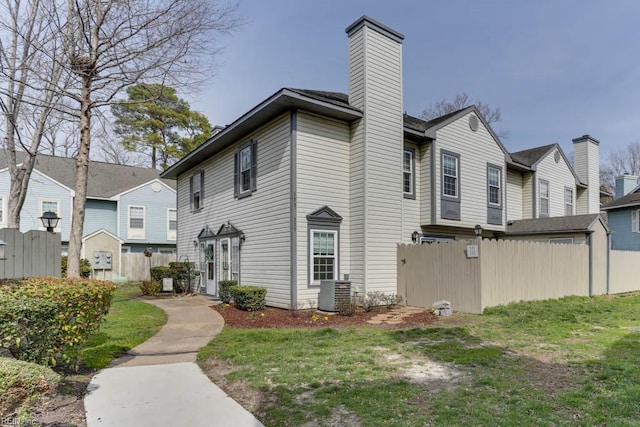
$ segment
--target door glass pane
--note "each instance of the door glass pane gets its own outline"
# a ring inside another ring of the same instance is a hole
[[[222,280],[230,280],[229,269],[229,240],[224,238],[221,242],[221,251],[220,255],[221,261],[221,268]]]
[[[231,280],[238,280],[239,272],[239,238],[235,237],[231,239],[231,255],[230,259],[231,273]]]

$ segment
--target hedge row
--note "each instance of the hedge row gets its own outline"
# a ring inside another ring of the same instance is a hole
[[[115,288],[113,283],[86,279],[28,278],[17,284],[0,287],[0,346],[9,350],[16,359],[47,365],[61,364],[72,365],[77,363],[81,346],[90,334],[98,329],[102,320],[109,310]]]

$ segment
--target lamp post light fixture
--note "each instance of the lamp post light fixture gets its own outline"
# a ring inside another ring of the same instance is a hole
[[[420,236],[420,233],[418,231],[414,231],[411,236],[412,241],[414,244],[417,243]]]
[[[0,260],[5,260],[7,259],[5,255],[5,248],[7,244],[5,241],[1,240],[0,241]]]
[[[58,217],[56,213],[51,211],[48,211],[43,213],[41,217],[38,217],[41,221],[47,232],[51,232],[53,233],[59,222],[61,218]]]
[[[482,235],[482,230],[483,232],[481,225],[477,224],[474,228],[474,231],[476,238],[480,238]]]

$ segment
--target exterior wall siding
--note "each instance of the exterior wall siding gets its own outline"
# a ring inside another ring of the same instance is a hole
[[[155,244],[175,244],[175,240],[167,240],[168,220],[168,209],[176,207],[176,193],[171,189],[163,185],[156,185],[152,182],[121,195],[119,199],[119,237],[127,244],[154,243]],[[145,234],[143,239],[130,239],[128,235],[129,206],[144,206],[144,228]]]
[[[522,197],[523,201],[522,208],[522,219],[529,219],[534,218],[535,205],[534,202],[534,184],[535,174],[531,172],[524,172],[522,178]]]
[[[507,196],[506,200],[507,216],[506,215],[507,220],[519,220],[523,219],[523,174],[517,171],[507,170],[506,186],[507,184],[506,191]]]
[[[290,302],[290,121],[288,112],[274,120],[187,172],[178,177],[178,260],[199,260],[198,252],[193,244],[201,230],[207,226],[216,233],[222,224],[229,221],[246,235],[240,250],[240,276],[242,284],[261,286],[267,289],[267,303],[272,306],[289,308]],[[240,199],[234,198],[234,154],[238,145],[252,139],[257,140],[257,189],[251,196]],[[192,174],[204,169],[204,194],[202,210],[193,214],[190,210],[189,180]]]
[[[340,225],[339,256],[339,280],[345,274],[351,274],[351,250],[350,246],[351,228],[350,210],[351,206],[350,177],[350,128],[349,124],[298,111],[297,120],[296,147],[297,207],[296,223],[297,261],[297,291],[299,306],[317,306],[319,286],[308,286],[309,260],[309,237],[307,215],[326,205],[342,217]]]
[[[72,215],[72,194],[70,190],[47,177],[34,169],[31,177],[24,204],[21,212],[20,225],[20,231],[24,233],[31,230],[45,230],[39,217],[41,216],[41,205],[42,201],[57,201],[59,208],[58,216],[62,219],[55,231],[60,234],[62,242],[67,242],[69,239]],[[5,218],[8,214],[8,202],[10,187],[10,176],[8,170],[0,171],[0,195],[3,199],[3,207]]]
[[[354,233],[362,233],[363,245],[358,242],[359,236],[355,240],[355,251],[363,250],[363,281],[359,283],[358,274],[354,275],[355,286],[367,291],[396,292],[396,264],[395,259],[396,245],[402,238],[402,161],[403,139],[402,72],[402,53],[401,44],[365,25],[350,37],[350,76],[351,104],[364,111],[365,117],[356,127],[354,137],[355,151],[362,145],[362,165],[352,164],[352,181],[359,166],[363,168],[363,184],[358,178],[353,182],[352,194],[364,187],[362,210],[357,206],[352,210]],[[360,267],[357,256],[352,258],[356,270]],[[359,162],[354,158],[353,163]]]
[[[415,152],[415,165],[414,169],[415,179],[414,178],[415,186],[414,191],[415,195],[415,199],[405,198],[402,199],[402,231],[401,238],[396,242],[408,244],[412,243],[411,236],[414,231],[420,232],[421,228],[422,184],[422,171],[420,166],[422,161],[421,151],[417,145],[409,142],[405,140],[405,147],[412,148]],[[403,173],[401,168],[400,173]]]
[[[431,169],[432,144],[424,144],[419,151],[420,163],[416,162],[416,167],[420,178],[416,185],[420,189],[419,192],[420,210],[420,221],[421,225],[431,224],[433,219],[431,214],[432,206],[432,202],[431,198],[432,194]],[[418,157],[418,149],[416,152],[416,157]]]
[[[85,220],[83,230],[83,235],[89,235],[101,229],[103,229],[117,236],[117,202],[105,200],[87,200],[85,207]]]
[[[628,251],[640,251],[640,233],[635,233],[631,231],[631,212],[635,210],[640,210],[640,206],[636,206],[637,207],[624,208],[607,211],[607,217],[608,225],[611,231],[611,241],[612,249]]]
[[[565,216],[564,193],[565,187],[571,187],[573,191],[574,202],[573,215],[576,211],[576,184],[575,177],[561,155],[558,163],[554,159],[554,154],[556,150],[553,150],[544,157],[537,165],[536,181],[537,195],[538,199],[536,217],[540,217],[539,188],[539,184],[540,180],[546,180],[549,184],[549,217]]]
[[[481,121],[476,133],[471,130],[468,123],[470,113],[437,131],[437,138],[434,144],[435,152],[435,195],[437,225],[473,228],[476,224],[480,224],[484,230],[501,231],[505,229],[505,210],[503,202],[502,225],[487,224],[487,163],[502,167],[501,182],[502,201],[505,196],[505,178],[506,166],[504,153]],[[441,149],[460,155],[459,174],[459,187],[461,200],[460,213],[460,221],[441,218],[442,173],[441,168]]]
[[[588,190],[584,192],[579,200],[577,214],[598,213],[600,205],[599,200],[599,190],[600,186],[599,173],[599,146],[588,139],[581,139],[581,142],[574,142],[574,164],[576,173],[581,181],[588,185]]]

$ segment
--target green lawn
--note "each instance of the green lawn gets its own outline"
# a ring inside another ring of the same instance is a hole
[[[156,333],[167,322],[167,315],[162,309],[147,303],[131,299],[135,295],[141,293],[136,283],[118,284],[111,308],[98,332],[91,337],[82,350],[82,365],[91,368],[100,369],[109,365],[111,361],[125,352],[143,342]]]
[[[374,328],[303,330],[252,330],[227,328],[199,353],[200,361],[215,357],[230,362],[233,367],[226,380],[258,390],[262,395],[259,416],[265,425],[298,426],[314,420],[320,425],[360,424],[365,426],[390,425],[416,426],[431,425],[638,425],[640,419],[640,295],[614,297],[572,297],[559,300],[515,304],[488,310],[481,316],[460,316],[429,328],[395,331]]]

